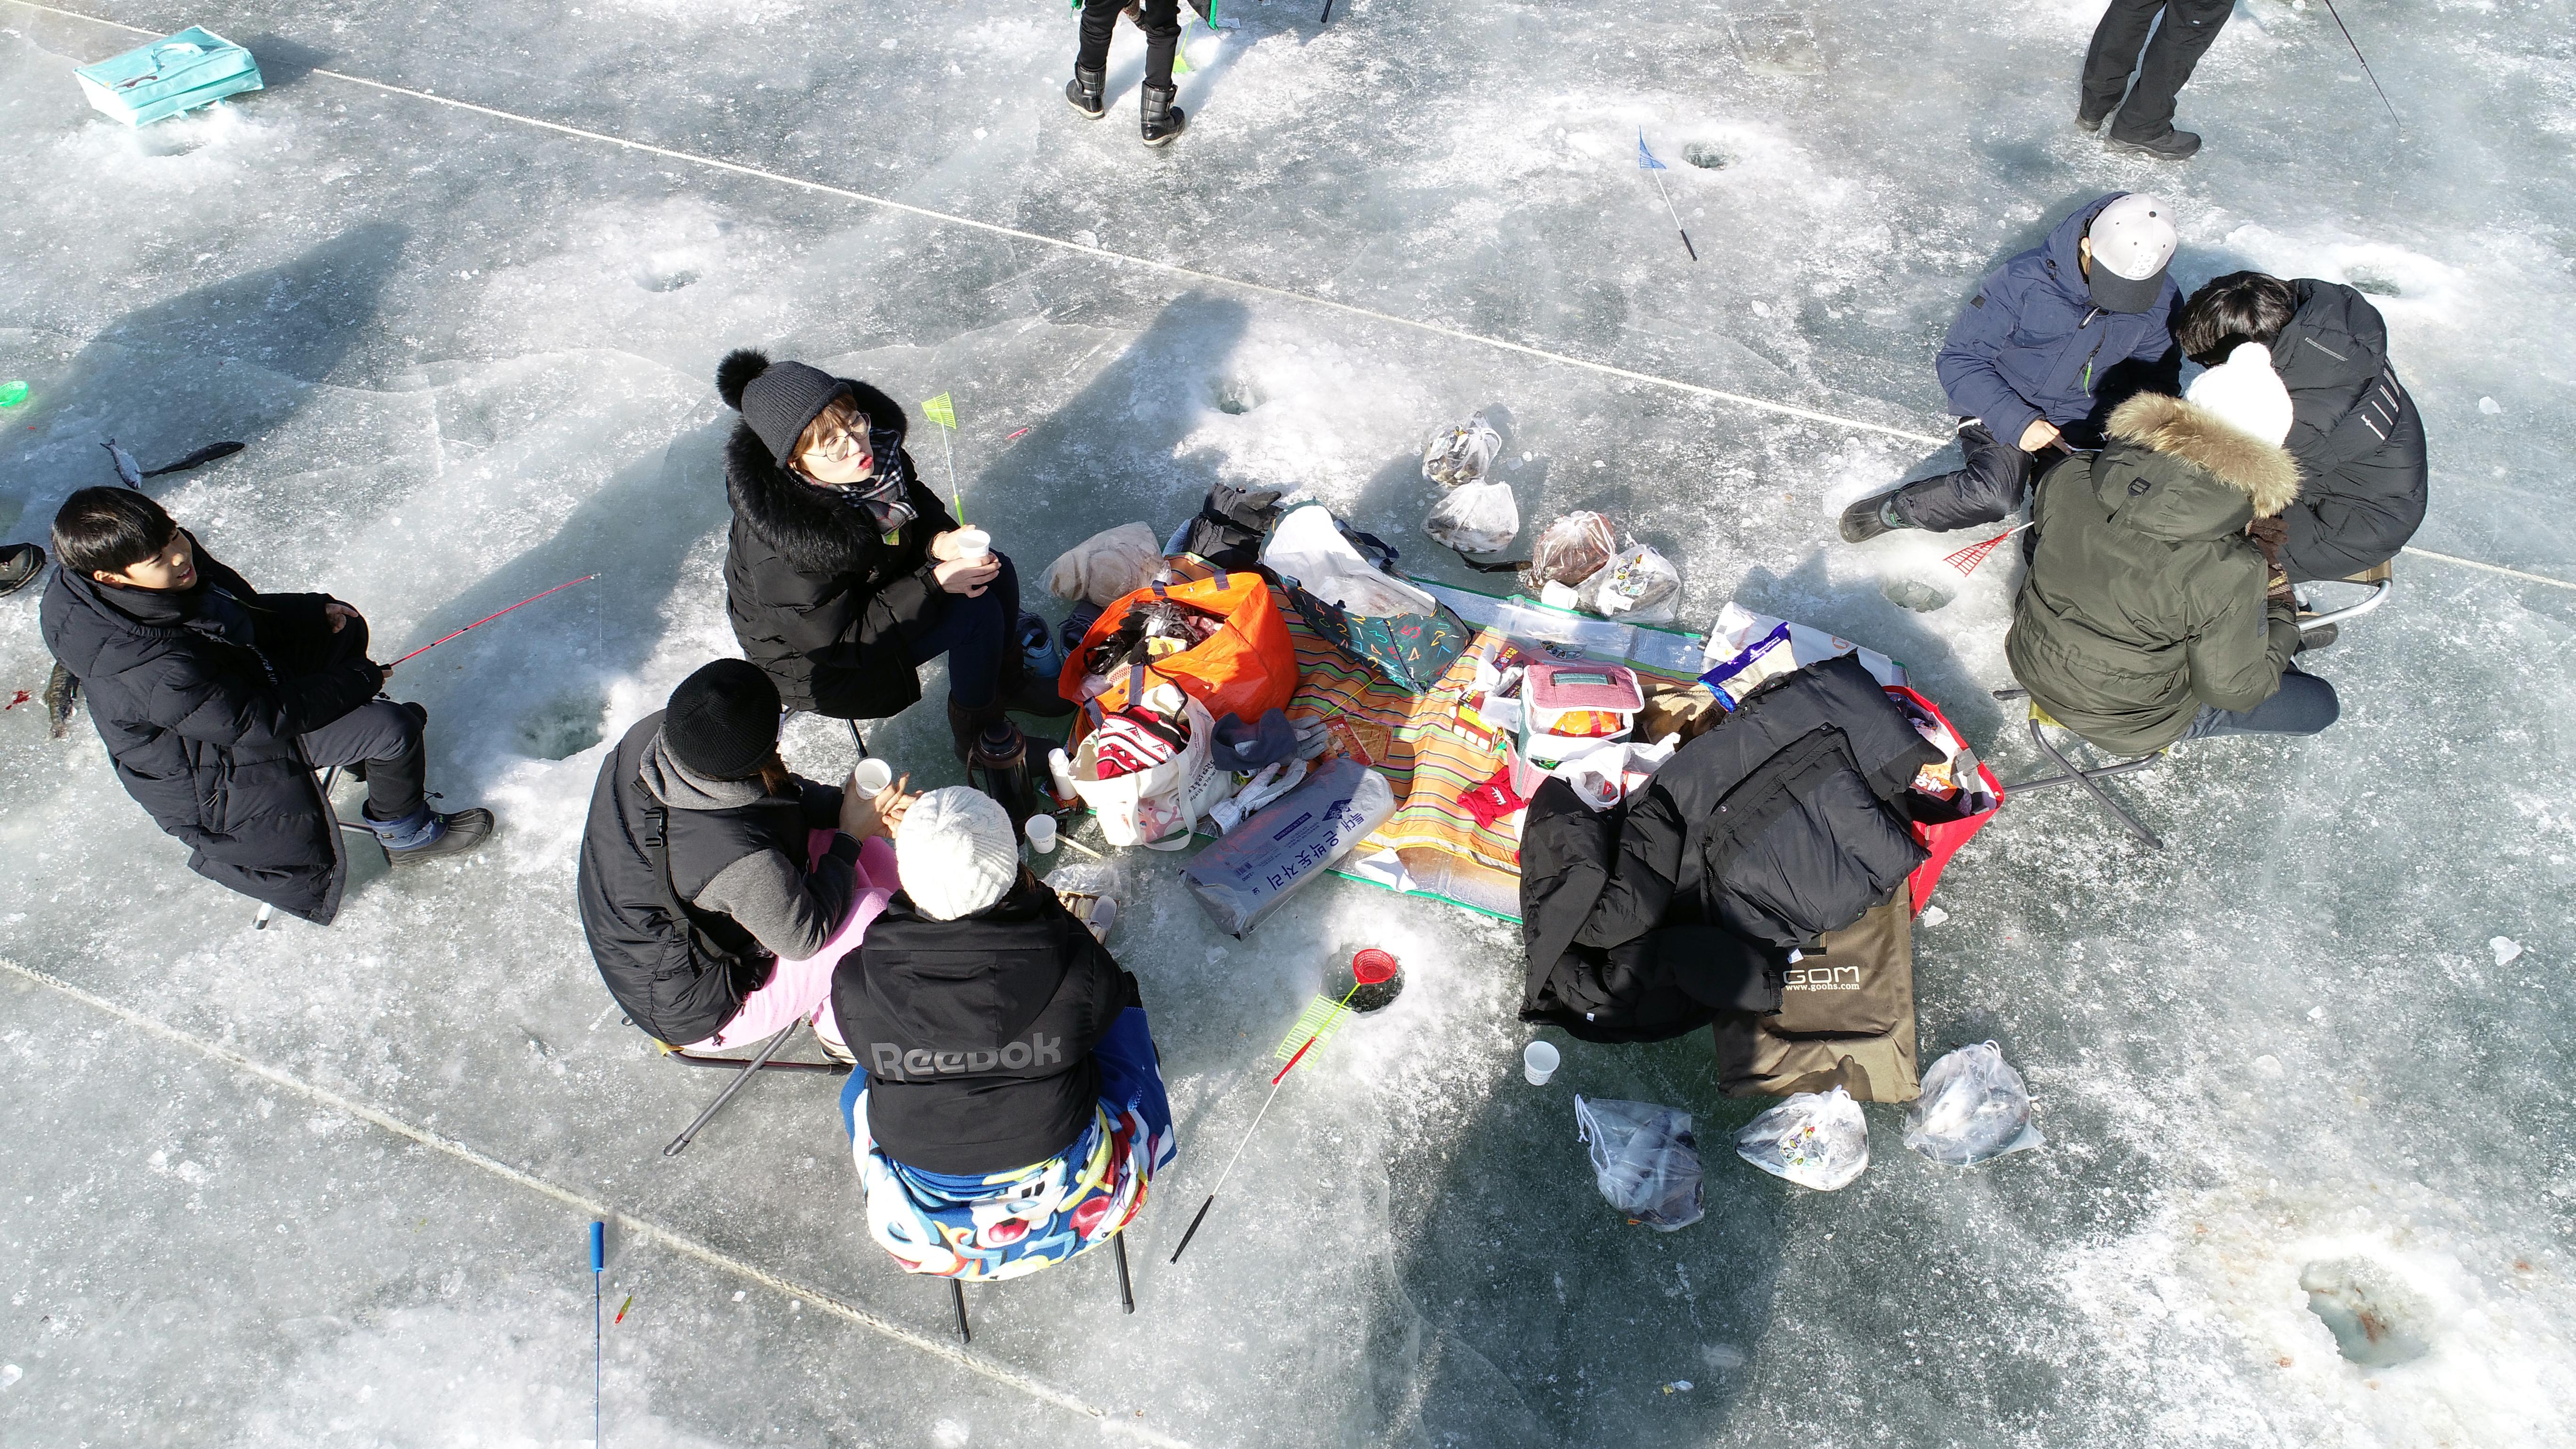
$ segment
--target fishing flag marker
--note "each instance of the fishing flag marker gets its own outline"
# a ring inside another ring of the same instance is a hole
[[[1680,222],[1666,190],[1660,174],[1654,174],[1653,178],[1658,191],[1691,259],[1696,262],[1696,251]],[[1646,143],[1640,126],[1637,139],[1639,168],[1651,173],[1661,173],[1669,168],[1653,156]]]
[[[400,657],[385,667],[391,668],[514,610],[600,576],[593,574],[580,577],[528,598],[445,635]]]
[[[1329,1038],[1347,1017],[1345,1008],[1360,984],[1356,979],[1338,1003],[1320,995],[1312,999],[1274,1053],[1274,1059],[1285,1058],[1285,1063],[1272,1078],[1268,1095],[1203,1204],[1192,1219],[1169,1261],[1176,1264],[1201,1226],[1219,1193],[1244,1154],[1286,1077],[1317,1046]]]
[[[594,1282],[594,1423],[593,1446],[600,1443],[601,1395],[601,1374],[603,1331],[601,1324],[601,1276],[604,1266],[604,1222],[593,1220],[588,1227],[589,1262]]]
[[[958,426],[950,393],[943,393],[922,403],[923,412],[928,419],[940,426],[944,458],[957,508],[958,520],[961,527],[967,524],[963,503],[962,492],[955,473],[949,435],[957,430]]]

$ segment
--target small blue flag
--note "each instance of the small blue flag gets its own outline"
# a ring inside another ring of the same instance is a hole
[[[1657,170],[1668,169],[1664,164],[1654,157],[1645,142],[1640,128],[1638,134],[1638,164],[1640,169]]]

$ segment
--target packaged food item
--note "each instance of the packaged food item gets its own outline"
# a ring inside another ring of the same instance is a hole
[[[1459,423],[1435,433],[1424,448],[1422,472],[1425,479],[1449,488],[1481,483],[1500,451],[1501,439],[1481,410]],[[1516,512],[1512,532],[1517,532]]]
[[[1544,528],[1533,546],[1530,566],[1523,577],[1526,586],[1540,593],[1544,602],[1556,602],[1545,593],[1551,585],[1573,590],[1609,565],[1615,546],[1609,521],[1597,512],[1579,511],[1560,516]]]

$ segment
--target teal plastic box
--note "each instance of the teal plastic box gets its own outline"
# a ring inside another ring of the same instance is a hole
[[[93,107],[136,128],[207,104],[224,97],[264,86],[255,60],[248,51],[200,27],[191,28],[75,72]]]

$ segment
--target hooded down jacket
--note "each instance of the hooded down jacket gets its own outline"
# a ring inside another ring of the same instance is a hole
[[[190,868],[218,883],[320,925],[334,918],[345,878],[345,860],[334,815],[316,783],[300,737],[364,705],[381,688],[382,674],[362,657],[332,658],[324,594],[262,595],[196,543],[199,586],[178,594],[114,589],[57,569],[40,607],[41,634],[56,659],[79,680],[119,781],[164,831],[191,846]]]
[[[2291,603],[2266,601],[2268,567],[2244,530],[2253,517],[2276,515],[2299,494],[2299,470],[2285,450],[2230,427],[2205,410],[2179,398],[2142,394],[2113,413],[2108,444],[2097,454],[2073,456],[2044,474],[2034,507],[2030,563],[2015,604],[2005,650],[2014,675],[2040,707],[2102,749],[2140,755],[2168,746],[2185,732],[2202,706],[2242,712],[2270,697],[2299,642]]]
[[[1926,857],[1900,804],[1919,768],[1940,760],[1857,660],[1846,657],[1803,668],[1765,687],[1666,762],[1642,790],[1608,813],[1592,814],[1558,781],[1543,785],[1531,804],[1522,837],[1522,911],[1529,962],[1522,1019],[1553,1022],[1588,1040],[1637,1041],[1678,1035],[1729,1011],[1777,1011],[1785,955],[1851,923],[1885,900]]]
[[[727,487],[733,514],[725,566],[728,616],[746,658],[770,674],[786,706],[842,719],[883,718],[897,714],[921,698],[909,640],[937,624],[946,605],[927,550],[931,538],[959,527],[939,498],[924,485],[907,452],[898,451],[907,501],[916,515],[889,539],[875,531],[868,512],[787,472],[748,423],[739,423],[726,445]],[[844,380],[868,418],[906,431],[909,422],[900,404],[865,383]]]
[[[2427,505],[2429,466],[2421,415],[2388,361],[2386,325],[2375,307],[2357,289],[2303,278],[2293,283],[2298,309],[2271,346],[2275,366],[2293,402],[2293,420],[2286,446],[2304,474],[2298,499],[2280,514],[2285,533],[2280,555],[2284,570],[2294,582],[2339,578],[2371,568],[2395,555],[2421,524]]]

